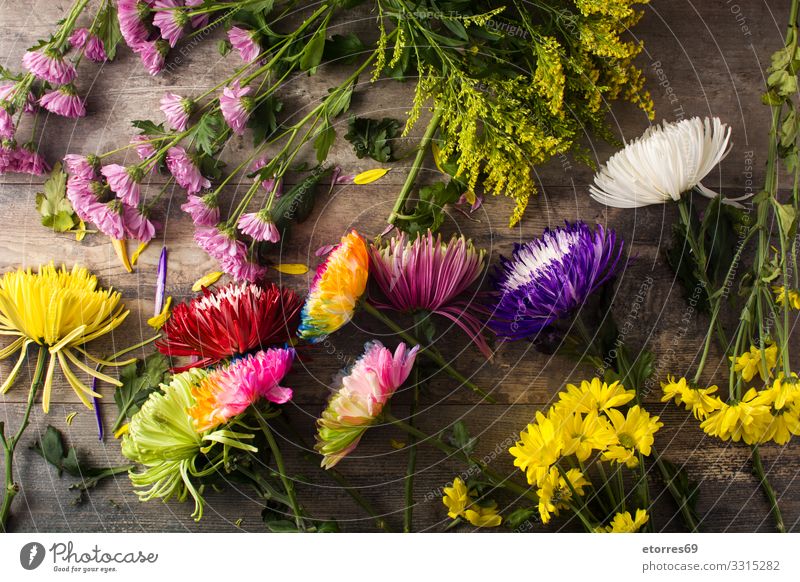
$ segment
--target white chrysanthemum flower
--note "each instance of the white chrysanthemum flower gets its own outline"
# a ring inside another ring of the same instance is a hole
[[[704,187],[700,182],[729,153],[730,127],[715,118],[694,118],[651,127],[640,137],[612,156],[594,177],[594,184],[589,189],[593,199],[608,206],[620,208],[633,208],[679,200],[682,194],[695,188],[706,197],[716,197],[716,193]]]

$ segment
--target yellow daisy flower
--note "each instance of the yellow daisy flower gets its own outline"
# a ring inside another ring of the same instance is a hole
[[[791,373],[790,377],[786,378],[783,372],[780,372],[774,381],[772,388],[776,391],[775,398],[774,407],[780,409],[784,407],[787,402],[792,402],[797,398],[800,387],[797,374]]]
[[[790,309],[800,310],[800,294],[797,290],[791,289],[787,290],[785,286],[773,286],[772,290],[775,295],[775,300],[776,304],[782,307],[785,305],[787,298]]]
[[[758,392],[752,402],[753,406],[765,406],[769,408],[770,414],[770,421],[765,425],[759,442],[765,442],[772,441],[780,445],[787,444],[793,435],[800,435],[800,399],[796,393],[792,393],[779,409],[776,404],[777,400],[781,395],[782,388],[774,386]],[[780,380],[776,380],[777,385]]]
[[[558,516],[561,509],[568,509],[573,496],[572,492],[566,479],[561,474],[557,467],[552,467],[543,480],[541,485],[537,492],[539,500],[538,510],[543,524],[547,524],[550,520],[552,515]],[[584,496],[583,488],[591,485],[585,477],[582,472],[576,469],[571,469],[566,472],[566,476],[576,493],[580,496]]]
[[[483,506],[476,504],[471,505],[465,512],[465,516],[469,523],[477,527],[496,527],[502,524],[502,517],[498,514],[496,502],[492,501],[487,505]]]
[[[777,364],[778,358],[778,349],[774,342],[764,349],[764,360],[766,360],[767,369],[765,371],[761,355],[761,350],[755,346],[751,346],[749,351],[735,358],[734,371],[741,374],[744,381],[749,382],[755,377],[757,372],[763,381],[772,376],[772,371]]]
[[[622,513],[617,513],[613,518],[609,526],[595,528],[595,533],[633,533],[637,532],[650,520],[646,510],[637,508],[635,517],[631,516],[630,512],[626,511]]]
[[[563,443],[562,456],[575,455],[579,461],[586,461],[591,455],[593,450],[602,450],[616,442],[616,436],[605,417],[599,415],[597,411],[592,411],[585,415],[578,413],[567,413],[562,409],[552,408],[549,416],[556,424],[561,433]]]
[[[448,516],[453,519],[463,516],[467,506],[471,501],[466,485],[461,478],[457,477],[453,481],[452,487],[445,487],[443,491],[444,492],[443,503],[448,509]]]
[[[455,519],[460,517],[465,519],[475,527],[497,527],[502,523],[502,519],[497,510],[497,502],[491,501],[481,505],[474,501],[474,492],[469,490],[461,477],[455,477],[452,487],[444,487],[443,503],[448,509],[448,517]]]
[[[724,441],[731,440],[735,442],[743,440],[748,444],[754,444],[761,442],[771,418],[769,406],[756,400],[758,392],[752,387],[740,401],[732,404],[724,403],[721,409],[712,414],[701,423],[701,429],[708,434],[719,438]]]
[[[677,381],[673,376],[667,376],[667,383],[661,383],[663,394],[661,401],[667,402],[672,399],[677,405],[684,404],[687,411],[692,411],[696,419],[700,420],[704,420],[709,414],[718,410],[722,407],[723,403],[717,396],[712,396],[718,389],[717,385],[706,388],[692,388],[684,377]]]
[[[532,485],[539,485],[549,470],[550,466],[558,460],[563,446],[561,432],[555,422],[537,411],[535,424],[529,424],[526,429],[520,435],[520,440],[508,451],[515,457],[514,465],[525,471],[528,482]]]
[[[598,378],[594,378],[590,381],[582,381],[580,386],[568,384],[565,391],[559,393],[559,401],[553,406],[571,412],[587,413],[593,410],[605,412],[609,409],[625,405],[635,398],[635,392],[631,390],[626,390],[623,385],[618,382],[607,384]]]
[[[609,409],[607,413],[617,437],[618,443],[609,447],[603,455],[603,459],[623,463],[630,468],[635,468],[638,464],[638,451],[646,456],[650,454],[655,432],[663,425],[658,416],[653,416],[637,405],[630,408],[625,415],[615,409]]]

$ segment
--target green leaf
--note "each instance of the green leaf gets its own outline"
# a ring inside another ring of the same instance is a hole
[[[42,225],[57,232],[68,231],[78,224],[79,220],[66,196],[66,190],[67,174],[63,172],[60,162],[54,166],[49,178],[45,182],[43,186],[44,192],[36,193],[36,209],[40,213]]]
[[[56,467],[59,476],[61,476],[63,468],[62,463],[64,456],[64,447],[62,438],[60,432],[53,427],[48,425],[46,429],[45,433],[40,442],[34,444],[34,450],[40,454],[47,462]]]
[[[156,124],[150,120],[132,120],[131,124],[134,128],[139,129],[141,135],[154,136],[163,136],[167,134],[163,125],[164,124]]]
[[[777,217],[780,223],[781,229],[784,235],[784,241],[790,245],[795,236],[797,228],[797,214],[792,204],[781,204],[774,200],[773,205]]]
[[[699,484],[695,481],[690,480],[686,471],[683,467],[678,468],[671,462],[663,457],[661,459],[666,474],[667,484],[671,483],[675,489],[678,497],[680,501],[676,500],[686,506],[695,523],[699,523],[700,519],[697,510],[697,504],[699,493]],[[689,530],[689,524],[685,524]]]
[[[335,141],[336,136],[336,132],[328,119],[326,118],[323,127],[317,135],[314,141],[314,149],[315,147],[317,161],[321,164],[327,157],[331,147]]]
[[[225,39],[220,39],[217,44],[217,48],[220,55],[224,57],[228,55],[232,51],[232,46],[229,40]]]
[[[115,390],[114,399],[118,409],[118,416],[113,426],[114,431],[118,430],[125,420],[137,412],[152,392],[158,390],[160,384],[169,382],[170,376],[168,359],[162,354],[155,352],[144,359],[127,365],[120,370],[119,379],[123,384]]]
[[[113,61],[116,56],[117,48],[123,37],[121,33],[115,3],[110,2],[106,2],[96,18],[95,33],[99,39],[103,42],[104,48],[109,61]]]
[[[210,156],[214,156],[221,146],[221,137],[227,131],[227,127],[222,118],[220,113],[212,112],[208,112],[201,117],[195,126],[190,132],[188,136],[198,150]]]
[[[298,533],[299,531],[296,524],[294,522],[287,520],[275,520],[271,521],[265,521],[265,525],[270,532],[275,533]]]
[[[451,445],[461,450],[468,455],[472,453],[477,445],[478,441],[478,437],[472,437],[463,421],[459,420],[453,424],[449,434],[447,440]]]
[[[335,64],[353,64],[357,59],[357,57],[363,54],[368,50],[366,46],[357,35],[350,33],[346,35],[334,35],[330,38],[326,40],[323,55],[324,62],[332,62]]]
[[[511,529],[517,529],[525,523],[532,519],[537,519],[538,510],[535,506],[531,508],[518,508],[507,515],[504,521],[506,526]]]
[[[254,147],[257,147],[274,134],[278,127],[277,114],[283,109],[283,102],[272,96],[262,100],[252,113],[248,121],[248,126],[253,130],[253,137]]]
[[[378,162],[385,163],[394,160],[393,142],[400,134],[401,122],[396,119],[386,117],[380,120],[364,117],[358,117],[352,116],[349,121],[348,128],[348,133],[343,137],[352,144],[357,157],[360,159],[368,156]]]
[[[327,24],[322,24],[317,30],[305,46],[301,55],[299,63],[301,70],[306,71],[310,74],[314,74],[322,59],[325,46],[325,40],[327,29]]]
[[[419,189],[417,204],[409,218],[398,222],[398,227],[412,235],[420,232],[424,232],[428,229],[435,231],[439,229],[445,220],[445,206],[449,204],[455,204],[466,190],[465,186],[461,181],[453,179],[446,183],[440,182]]]
[[[329,94],[326,98],[326,111],[329,119],[337,117],[348,110],[350,106],[353,92],[357,79],[347,86],[343,87],[338,87],[334,89],[329,89]]]

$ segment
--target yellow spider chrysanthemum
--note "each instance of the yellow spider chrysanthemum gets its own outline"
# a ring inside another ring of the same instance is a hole
[[[618,382],[607,384],[597,377],[589,381],[582,381],[579,387],[568,383],[566,391],[559,393],[559,400],[554,407],[571,412],[587,413],[593,411],[603,411],[624,405],[634,399],[636,393],[632,390],[626,390],[623,385]]]
[[[735,358],[734,367],[734,371],[741,374],[744,381],[749,382],[755,377],[757,372],[763,381],[772,376],[772,371],[778,363],[778,347],[773,343],[764,349],[764,357],[762,361],[761,349],[755,346],[751,346],[749,351]],[[765,359],[767,370],[764,366]]]
[[[320,341],[346,324],[352,319],[356,305],[366,288],[369,269],[369,261],[367,247],[363,238],[354,230],[342,238],[340,244],[330,252],[326,260],[319,268],[302,310],[302,318],[298,333],[301,338],[313,342]]]
[[[577,413],[566,413],[562,409],[552,408],[549,415],[561,432],[563,443],[562,456],[575,455],[580,462],[585,461],[590,457],[593,450],[602,450],[616,442],[616,436],[605,416],[600,416],[596,410],[584,415]]]
[[[451,519],[464,518],[475,527],[497,527],[502,523],[502,519],[497,510],[497,504],[493,501],[489,501],[481,505],[474,501],[475,491],[469,491],[465,483],[460,477],[456,477],[451,487],[444,487],[443,503],[448,509],[448,515]]]
[[[617,513],[613,518],[609,526],[595,528],[596,533],[633,533],[637,532],[650,520],[646,510],[637,508],[635,517],[631,516],[630,512],[626,511],[622,513]]]
[[[791,309],[800,310],[800,294],[797,290],[791,289],[787,290],[785,286],[773,286],[772,290],[775,295],[775,303],[779,306],[783,307],[788,299],[788,304]]]
[[[122,383],[86,365],[80,356],[85,356],[99,363],[98,359],[87,353],[81,346],[112,331],[124,321],[129,312],[120,301],[120,292],[99,289],[97,278],[85,268],[76,266],[69,270],[62,266],[59,270],[52,264],[39,267],[38,272],[20,269],[5,274],[0,281],[0,335],[18,336],[10,345],[0,351],[0,360],[20,351],[19,359],[0,390],[6,392],[15,380],[31,344],[38,344],[41,350],[47,349],[50,357],[44,378],[43,409],[48,413],[55,369],[57,362],[67,380],[83,403],[92,409],[91,397],[100,396],[77,377],[71,365],[93,377],[117,386]]]
[[[608,416],[618,439],[618,444],[610,446],[603,456],[603,460],[615,461],[630,468],[635,468],[638,464],[637,452],[646,456],[650,454],[655,432],[663,425],[658,416],[652,416],[636,404],[627,411],[627,415],[623,415],[619,410],[611,409],[607,411]]]
[[[661,383],[663,394],[661,401],[666,402],[673,400],[676,405],[684,404],[687,411],[692,411],[696,419],[703,420],[710,414],[722,408],[723,402],[716,396],[711,396],[718,390],[718,386],[711,386],[707,388],[692,388],[684,377],[676,381],[674,377],[668,375],[666,383]]]
[[[557,467],[552,467],[546,476],[537,492],[539,500],[538,510],[543,524],[547,524],[550,520],[552,515],[559,515],[560,510],[569,508],[569,504],[573,496],[573,490],[580,496],[584,495],[583,488],[591,485],[582,472],[576,469],[570,469],[565,473],[569,483],[561,474]]]
[[[720,410],[710,415],[706,420],[701,423],[701,429],[708,434],[719,438],[724,441],[731,440],[735,442],[743,440],[748,444],[757,444],[763,440],[771,421],[770,406],[764,402],[757,399],[758,392],[752,387],[739,401],[732,404],[725,403]]]
[[[528,482],[532,485],[540,485],[550,468],[558,459],[562,451],[563,441],[559,428],[553,420],[545,417],[542,413],[537,411],[535,424],[529,424],[526,429],[520,435],[520,440],[508,451],[515,457],[514,465],[525,471]]]

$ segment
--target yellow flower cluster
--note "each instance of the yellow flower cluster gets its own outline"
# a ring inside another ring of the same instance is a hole
[[[633,533],[637,532],[650,520],[646,510],[642,509],[637,509],[634,517],[627,511],[621,513],[617,513],[613,518],[609,526],[601,526],[595,529],[595,533]]]
[[[497,527],[502,523],[502,519],[497,510],[496,502],[491,501],[482,505],[475,502],[475,491],[469,491],[462,478],[456,477],[451,487],[444,487],[443,503],[448,509],[448,516],[453,519],[464,518],[475,527]]]
[[[577,469],[571,469],[563,473],[556,467],[552,467],[543,480],[541,485],[537,491],[539,502],[538,510],[543,524],[547,524],[550,520],[552,515],[558,516],[561,509],[569,509],[569,505],[573,498],[573,491],[580,496],[584,495],[583,488],[591,485],[581,471]]]
[[[693,388],[688,386],[685,377],[676,382],[672,377],[662,387],[664,394],[662,401],[674,400],[675,404],[685,404],[687,410],[692,410],[696,418],[702,421],[700,427],[705,432],[724,441],[730,440],[737,442],[741,440],[750,445],[765,443],[771,441],[781,445],[785,444],[790,440],[792,435],[800,435],[800,387],[797,375],[793,373],[787,378],[780,372],[772,383],[760,391],[751,387],[739,400],[726,403],[713,393],[718,389],[715,385],[709,388]]]
[[[788,304],[791,309],[800,310],[800,294],[797,290],[791,289],[787,290],[785,286],[773,286],[772,290],[775,295],[775,300],[776,304],[782,307],[786,304],[788,298]]]
[[[734,368],[735,372],[740,373],[744,381],[749,382],[755,377],[756,373],[758,373],[762,381],[766,382],[772,375],[772,371],[778,363],[778,347],[773,343],[762,350],[755,346],[751,346],[749,351],[735,358],[731,358],[734,363]]]

